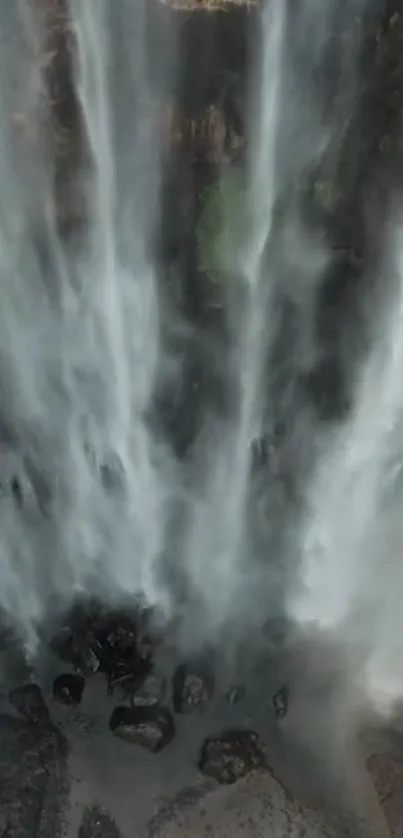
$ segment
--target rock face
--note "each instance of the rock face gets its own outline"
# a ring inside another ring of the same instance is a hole
[[[15,838],[59,838],[62,827],[62,812],[68,794],[67,755],[67,744],[61,733],[50,721],[46,706],[38,688],[32,684],[11,693],[9,698],[26,718],[20,719],[7,714],[0,715],[0,835]]]
[[[114,820],[106,809],[96,804],[87,809],[83,817],[82,823],[79,829],[78,838],[122,838],[121,834]]]
[[[189,800],[181,798],[177,805],[171,804],[165,811],[159,813],[150,825],[150,837],[158,838],[204,838],[207,834],[218,838],[260,838],[265,835],[274,838],[332,838],[337,838],[316,815],[288,796],[278,781],[268,773],[257,773],[231,786],[224,786],[198,794],[189,794]]]

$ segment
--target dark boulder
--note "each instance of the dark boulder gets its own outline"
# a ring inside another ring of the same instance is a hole
[[[256,733],[242,730],[234,730],[226,733],[220,738],[208,740],[203,747],[199,767],[203,774],[215,778],[219,784],[231,784],[245,777],[251,772],[265,765],[265,758],[261,741]]]
[[[175,732],[174,722],[171,713],[167,709],[159,707],[130,707],[118,706],[113,711],[109,725],[112,732],[118,737],[129,743],[141,746],[153,753],[157,753],[167,746],[173,739]]]
[[[53,699],[61,703],[68,705],[79,705],[81,702],[85,684],[84,678],[80,675],[68,673],[59,675],[55,680],[53,687]]]

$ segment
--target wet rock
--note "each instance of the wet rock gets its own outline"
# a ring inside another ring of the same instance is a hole
[[[49,711],[40,689],[36,684],[30,683],[9,692],[9,701],[18,711],[26,719],[34,724],[40,723],[45,724],[49,723],[50,719]]]
[[[241,731],[228,731],[222,738],[208,740],[203,747],[199,767],[203,774],[215,778],[219,784],[231,784],[245,777],[252,771],[265,766],[265,758],[261,741],[255,732]]]
[[[213,681],[212,674],[205,665],[190,664],[188,665],[180,665],[175,671],[172,684],[173,688],[173,705],[175,713],[199,713],[203,711],[213,695]]]
[[[149,835],[153,838],[217,838],[289,838],[344,838],[357,838],[357,830],[353,834],[338,830],[329,830],[320,813],[309,810],[299,798],[295,798],[268,770],[255,772],[237,783],[229,786],[211,784],[209,780],[188,789],[185,799],[183,794],[163,804],[163,808],[157,810],[150,824]]]
[[[131,698],[132,705],[135,707],[154,707],[162,702],[166,691],[166,680],[155,673],[151,673],[146,676],[142,684],[136,689]]]
[[[67,767],[67,745],[59,730],[48,721],[44,722],[21,719],[5,715],[0,715],[0,835],[15,838],[59,838],[62,832],[62,812],[67,799],[69,785]]]
[[[93,628],[100,652],[100,670],[106,674],[108,683],[108,692],[112,692],[116,684],[121,684],[126,681],[136,682],[140,685],[151,669],[150,657],[143,657],[137,645],[137,632],[135,622],[126,615],[111,613],[100,617]]]
[[[279,689],[273,696],[273,705],[276,718],[279,720],[283,719],[287,714],[289,699],[289,693],[288,688],[284,686]]]
[[[109,692],[113,691],[114,685],[128,679],[136,679],[141,682],[151,670],[151,649],[144,644],[140,645],[135,620],[119,612],[103,612],[101,607],[92,606],[87,609],[78,607],[66,619],[66,624],[53,638],[51,647],[60,659],[73,665],[78,672],[84,676],[97,672],[103,672],[107,678]]]
[[[98,805],[94,805],[90,808],[87,808],[84,814],[82,822],[78,832],[78,838],[122,838],[121,833],[114,820],[106,809]]]
[[[96,673],[100,669],[101,663],[100,656],[101,650],[97,641],[93,634],[86,625],[79,625],[73,628],[67,626],[62,628],[53,638],[51,642],[51,649],[63,662],[68,663],[75,667],[78,671],[84,675],[88,675]]]
[[[112,732],[118,737],[129,743],[141,746],[153,753],[158,753],[172,741],[175,731],[174,721],[169,710],[159,707],[130,707],[118,706],[113,711],[109,725]]]
[[[68,705],[78,705],[81,703],[85,682],[84,678],[80,675],[68,673],[59,675],[55,680],[53,687],[53,699],[61,703]]]
[[[245,697],[246,691],[243,686],[233,686],[228,692],[226,696],[226,701],[232,706],[237,704]]]

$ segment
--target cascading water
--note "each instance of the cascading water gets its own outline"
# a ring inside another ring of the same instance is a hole
[[[67,242],[59,235],[53,187],[54,165],[47,126],[49,118],[45,72],[38,58],[43,48],[43,19],[30,3],[21,0],[11,8],[5,1],[0,11],[10,34],[8,49],[2,53],[0,161],[2,188],[0,214],[2,302],[0,335],[2,406],[1,605],[31,640],[54,595],[68,601],[75,593],[98,594],[113,600],[140,594],[169,613],[172,604],[170,584],[159,572],[177,497],[186,492],[179,550],[189,585],[190,600],[199,602],[198,639],[212,636],[225,620],[245,611],[251,619],[255,608],[248,511],[251,492],[251,442],[266,431],[276,412],[266,388],[267,363],[277,331],[275,297],[279,290],[298,310],[295,366],[305,373],[318,353],[313,322],[317,293],[330,260],[329,247],[305,219],[299,201],[290,202],[280,223],[275,215],[285,191],[321,163],[329,179],[334,176],[354,103],[357,47],[351,20],[366,6],[357,0],[340,16],[338,4],[266,2],[261,9],[261,52],[250,98],[250,146],[245,203],[247,241],[223,256],[235,277],[227,295],[229,334],[226,368],[235,392],[230,417],[208,416],[197,475],[189,479],[152,428],[148,414],[163,356],[154,233],[157,225],[162,172],[163,84],[173,75],[175,44],[171,32],[157,73],[147,40],[147,0],[68,4],[76,95],[80,108],[82,147],[78,177],[84,221],[78,234]],[[361,592],[363,571],[376,581],[385,527],[390,541],[399,537],[398,515],[385,494],[386,470],[397,432],[389,432],[399,416],[399,322],[390,329],[390,352],[379,339],[359,383],[352,417],[342,428],[320,436],[319,465],[310,482],[309,510],[298,535],[302,557],[299,589],[288,596],[288,613],[298,623],[316,622],[360,643],[365,633],[367,671],[372,678],[391,642],[383,606],[389,587]],[[319,77],[326,68],[330,41],[335,34],[337,79],[333,107]],[[258,574],[258,587],[269,589],[272,555]],[[382,413],[373,404],[373,387],[382,369]],[[373,607],[379,618],[369,632],[366,620]],[[370,448],[385,451],[385,457],[371,458]],[[346,43],[343,26],[354,38]]]
[[[402,573],[400,557],[401,531],[401,430],[403,399],[401,383],[402,353],[402,303],[401,232],[398,224],[391,236],[390,252],[395,254],[397,281],[389,291],[384,314],[378,321],[372,347],[359,373],[352,416],[346,423],[325,438],[313,476],[301,546],[302,554],[301,586],[290,602],[290,614],[303,625],[312,625],[340,639],[355,659],[357,681],[381,709],[389,710],[402,693],[400,622]]]
[[[262,430],[262,406],[259,394],[265,349],[267,345],[266,320],[270,280],[261,274],[263,253],[270,232],[277,189],[276,176],[276,147],[280,115],[281,81],[286,13],[286,4],[276,1],[262,9],[262,26],[267,38],[254,79],[259,91],[253,102],[259,117],[253,128],[251,160],[246,196],[245,219],[249,234],[244,247],[234,246],[235,254],[223,253],[223,261],[227,260],[227,270],[240,276],[241,289],[235,290],[243,299],[234,319],[234,336],[228,357],[228,374],[236,392],[233,415],[219,420],[210,437],[211,452],[207,454],[202,469],[202,488],[195,502],[185,549],[187,573],[202,602],[204,633],[214,632],[234,614],[234,597],[242,610],[242,602],[249,598],[245,590],[248,575],[247,560],[248,553],[247,528],[248,493],[250,488],[251,442]],[[233,302],[229,291],[229,308]]]
[[[145,417],[151,398],[159,355],[159,322],[153,244],[161,166],[161,108],[153,90],[145,34],[147,2],[85,3],[72,1],[67,10],[74,56],[77,97],[80,104],[84,151],[81,172],[81,201],[86,219],[82,233],[72,242],[64,243],[58,235],[52,189],[52,153],[46,132],[45,85],[40,59],[44,46],[43,20],[31,3],[15,3],[12,12],[2,8],[2,19],[11,18],[13,52],[2,53],[3,67],[1,90],[2,242],[2,419],[2,532],[1,536],[2,566],[1,606],[29,633],[43,616],[51,596],[69,599],[75,593],[105,594],[111,599],[141,593],[151,602],[156,602],[155,569],[163,546],[168,488],[164,454],[151,440]],[[20,137],[11,117],[21,112],[25,133]],[[16,492],[6,492],[13,478],[22,498],[16,504]]]

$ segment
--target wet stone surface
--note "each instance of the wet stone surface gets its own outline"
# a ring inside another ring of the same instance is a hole
[[[173,693],[173,705],[175,713],[179,714],[188,713],[199,713],[203,712],[213,696],[213,678],[211,673],[205,665],[201,664],[182,664],[176,670],[174,674],[172,683]]]
[[[83,677],[77,674],[66,673],[60,675],[55,679],[53,687],[53,699],[61,703],[68,705],[79,705],[81,702],[85,685],[85,681]]]
[[[62,627],[52,639],[51,648],[60,660],[73,666],[76,670],[84,675],[88,675],[96,673],[99,669],[101,664],[100,655],[101,651],[95,637],[88,626],[81,626],[72,628],[68,626]]]
[[[39,688],[30,684],[10,693],[11,703],[26,717],[21,719],[7,714],[0,714],[0,835],[15,838],[57,838],[61,835],[63,822],[63,810],[68,798],[69,782],[67,767],[67,742],[57,727],[52,724]]]
[[[66,623],[54,636],[51,642],[51,649],[60,660],[71,665],[80,674],[88,677],[99,672],[106,676],[108,693],[112,693],[115,687],[127,683],[129,694],[139,688],[151,670],[150,647],[139,634],[135,620],[125,614],[112,612],[103,612],[99,606],[93,605],[86,608],[77,606],[66,618]]]
[[[121,833],[117,826],[115,821],[104,807],[95,804],[91,807],[86,809],[79,829],[77,838],[122,838]]]
[[[153,753],[157,753],[170,744],[174,737],[175,727],[172,715],[168,709],[160,707],[132,707],[118,706],[114,710],[110,719],[109,725],[113,734],[128,743],[143,747]]]
[[[265,766],[265,757],[262,744],[258,735],[254,732],[233,730],[226,733],[220,738],[208,740],[203,747],[200,759],[199,766],[202,773],[215,779],[220,784],[230,785],[243,778],[253,771]]]
[[[131,702],[134,707],[154,707],[163,701],[166,691],[166,679],[154,672],[149,674],[144,680],[141,686],[138,687],[131,696]]]
[[[42,724],[46,725],[50,724],[50,718],[49,711],[42,695],[41,691],[35,683],[30,683],[14,689],[9,692],[8,696],[10,704],[26,719],[34,724]]]

